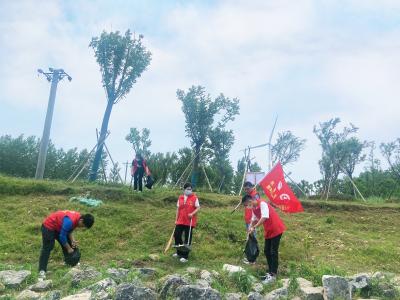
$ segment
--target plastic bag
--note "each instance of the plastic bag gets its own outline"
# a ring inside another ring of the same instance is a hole
[[[151,189],[154,183],[154,180],[151,175],[150,175],[146,177],[146,182],[145,187],[149,189]]]
[[[255,262],[259,254],[259,250],[258,243],[257,239],[255,238],[253,233],[252,232],[249,236],[247,241],[246,244],[244,252],[248,261],[251,263]]]
[[[81,255],[79,249],[77,248],[75,248],[73,252],[71,254],[67,254],[64,260],[66,264],[70,266],[74,266],[78,264],[80,260]]]

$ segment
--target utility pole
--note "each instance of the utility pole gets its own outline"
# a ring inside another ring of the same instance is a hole
[[[57,69],[49,68],[49,72],[44,72],[42,69],[38,69],[38,73],[44,75],[49,82],[51,82],[51,86],[48,105],[47,110],[40,148],[36,171],[35,175],[35,179],[43,179],[44,172],[48,146],[49,142],[50,132],[55,101],[56,93],[58,82],[62,80],[66,76],[70,82],[72,80],[71,76],[66,73],[63,69]]]

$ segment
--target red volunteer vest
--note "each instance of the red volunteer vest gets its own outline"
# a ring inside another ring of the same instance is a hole
[[[81,216],[79,212],[64,210],[66,211],[58,211],[51,214],[43,221],[43,225],[48,229],[53,231],[60,232],[62,227],[63,220],[65,216],[68,216],[71,220],[73,224],[73,229],[74,229],[78,226],[79,220]]]
[[[260,199],[256,202],[258,202],[257,207],[253,208],[253,212],[257,218],[257,219],[261,219],[261,209],[260,205],[262,201],[263,202],[267,203],[269,210],[269,218],[266,219],[263,224],[264,228],[264,235],[265,239],[270,239],[279,235],[283,233],[286,229],[286,228],[284,224],[275,210],[269,203],[261,199]]]
[[[190,226],[190,219],[187,214],[189,214],[196,210],[195,204],[197,199],[197,195],[193,193],[193,194],[187,197],[186,203],[184,203],[184,195],[181,195],[178,200],[179,205],[178,210],[178,215],[176,223],[176,225],[185,225]],[[197,214],[192,217],[192,227],[195,227],[197,223]]]
[[[252,209],[250,208],[245,207],[244,215],[244,219],[246,224],[250,224],[251,223],[252,215]],[[250,193],[249,195],[253,198],[251,199],[256,199],[256,200],[260,199],[260,197],[256,190],[257,189],[253,189]]]

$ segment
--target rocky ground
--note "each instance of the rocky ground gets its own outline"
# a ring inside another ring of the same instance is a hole
[[[217,271],[202,270],[194,267],[188,267],[183,274],[171,274],[156,280],[157,270],[152,268],[134,268],[130,269],[116,268],[108,268],[104,274],[89,266],[80,266],[73,268],[64,275],[63,281],[67,287],[64,291],[54,290],[52,280],[46,280],[30,285],[25,284],[32,273],[26,270],[10,270],[0,271],[0,299],[37,300],[87,300],[96,299],[100,300],[111,299],[121,300],[148,299],[227,299],[231,300],[248,299],[254,300],[297,299],[317,300],[356,299],[363,297],[378,299],[400,299],[400,276],[392,274],[378,272],[374,274],[364,273],[345,278],[340,276],[324,275],[322,279],[322,286],[313,286],[312,282],[302,278],[280,279],[279,288],[266,293],[265,287],[260,280],[251,275],[246,275],[246,271],[242,267],[225,264],[221,270]],[[221,292],[214,288],[216,282],[221,281],[221,277],[228,279],[239,274],[250,280],[251,286],[249,294],[233,293],[227,291]],[[65,294],[65,290],[71,293]]]

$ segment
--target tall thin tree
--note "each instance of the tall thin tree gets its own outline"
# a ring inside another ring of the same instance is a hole
[[[100,37],[94,37],[88,46],[94,49],[96,60],[99,64],[102,77],[102,83],[106,92],[107,100],[107,104],[102,123],[99,141],[104,140],[107,132],[110,117],[113,105],[117,103],[127,95],[135,82],[147,68],[151,60],[151,54],[142,43],[143,38],[142,34],[137,38],[131,34],[130,30],[127,30],[123,36],[119,31],[107,33],[103,31]],[[89,180],[92,181],[96,180],[103,147],[101,142],[97,148],[91,171]]]

